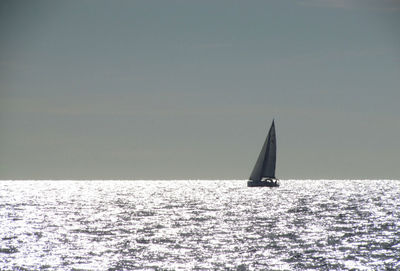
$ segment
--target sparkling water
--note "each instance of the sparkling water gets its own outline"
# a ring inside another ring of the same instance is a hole
[[[307,269],[328,270],[400,270],[400,181],[392,180],[282,180],[279,188],[256,187],[247,189],[245,180],[219,181],[190,181],[0,181],[0,270],[221,270],[258,270],[262,269],[299,270]]]

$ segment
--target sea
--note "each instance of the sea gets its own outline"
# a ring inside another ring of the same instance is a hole
[[[258,187],[248,188],[245,180],[183,180],[159,181],[155,180],[87,181],[50,181],[0,181],[0,270],[400,270],[400,181],[394,180],[282,180],[279,188]]]

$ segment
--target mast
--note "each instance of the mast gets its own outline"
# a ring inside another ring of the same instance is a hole
[[[275,178],[276,153],[276,134],[275,132],[274,119],[260,153],[257,160],[249,179],[258,182],[264,177],[271,178]]]

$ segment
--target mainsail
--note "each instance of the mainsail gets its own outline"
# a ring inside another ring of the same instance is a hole
[[[273,121],[267,137],[264,143],[253,170],[249,179],[258,182],[263,178],[270,178],[275,179],[276,152],[276,137],[275,130],[274,121]]]

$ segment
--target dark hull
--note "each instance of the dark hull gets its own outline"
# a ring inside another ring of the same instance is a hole
[[[261,182],[248,181],[247,184],[248,187],[279,187],[279,182],[277,181],[259,181]]]

